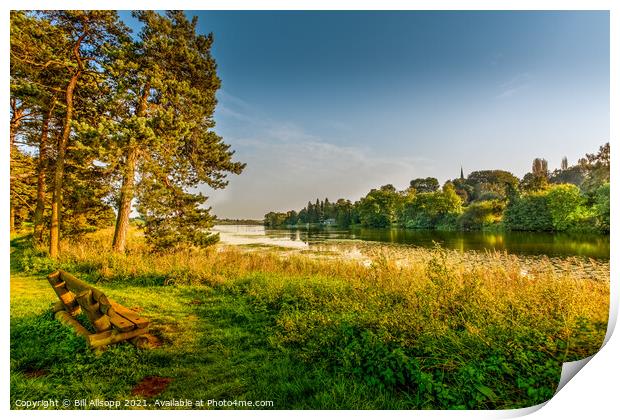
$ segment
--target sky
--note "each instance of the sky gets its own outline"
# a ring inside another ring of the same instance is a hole
[[[572,11],[471,11],[449,12],[417,11],[339,11],[194,11],[187,14],[198,17],[198,32],[214,34],[213,52],[222,81],[215,118],[215,131],[236,151],[235,158],[248,164],[242,175],[230,175],[228,188],[215,191],[206,186],[199,188],[209,197],[208,204],[219,218],[262,218],[268,211],[298,210],[317,198],[357,200],[372,189],[389,183],[403,190],[412,178],[433,176],[442,182],[459,176],[461,165],[466,175],[474,170],[505,169],[520,177],[530,170],[533,158],[547,158],[550,169],[557,168],[565,155],[572,164],[610,139],[609,89],[609,12]],[[120,15],[133,29],[139,29],[127,11]]]

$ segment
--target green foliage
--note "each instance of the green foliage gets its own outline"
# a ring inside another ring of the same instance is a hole
[[[285,213],[277,212],[270,212],[264,215],[264,225],[270,227],[285,226],[287,223],[287,216]]]
[[[587,170],[584,166],[580,165],[577,165],[558,170],[557,170],[552,173],[550,177],[549,182],[556,184],[572,184],[581,187],[587,175]]]
[[[227,173],[239,174],[246,165],[232,160],[234,153],[214,131],[213,115],[220,83],[211,51],[214,36],[197,34],[197,21],[188,19],[182,11],[170,11],[162,14],[151,11],[134,12],[134,17],[143,24],[140,33],[133,37],[114,11],[44,11],[40,12],[12,12],[11,17],[11,113],[11,157],[19,155],[13,145],[14,136],[23,138],[30,153],[38,154],[36,165],[30,165],[28,181],[39,175],[38,195],[31,189],[25,197],[17,194],[18,182],[12,190],[12,202],[37,203],[38,218],[49,223],[49,218],[42,216],[51,178],[46,170],[54,168],[54,200],[62,211],[60,219],[63,234],[80,233],[110,223],[114,216],[112,206],[119,208],[117,223],[120,231],[126,229],[133,201],[137,201],[147,226],[147,237],[157,249],[173,244],[203,245],[213,243],[215,238],[206,233],[212,219],[204,205],[207,197],[191,193],[202,183],[214,188],[225,188]],[[20,115],[29,115],[29,124],[23,124],[19,119]],[[14,205],[18,221],[23,212]],[[13,173],[18,167],[12,163]]]
[[[549,182],[547,177],[543,175],[531,173],[527,173],[519,183],[519,189],[523,192],[535,192],[543,190],[547,187]]]
[[[583,190],[587,193],[591,193],[601,186],[610,181],[610,144],[606,143],[600,147],[598,152],[594,154],[586,154],[586,157],[580,161],[581,166],[583,166],[587,172],[587,176],[582,185]]]
[[[547,207],[551,215],[554,230],[561,231],[567,230],[574,225],[578,214],[578,209],[582,206],[583,200],[578,187],[570,184],[561,184],[550,188],[546,194],[547,202]]]
[[[299,211],[271,212],[265,215],[265,224],[271,227],[313,224],[347,227],[360,223],[364,226],[374,228],[384,228],[395,224],[412,229],[465,230],[498,229],[549,231],[596,231],[607,232],[609,228],[609,211],[604,188],[599,191],[609,173],[609,145],[603,145],[597,154],[587,155],[577,166],[569,167],[566,158],[562,162],[563,167],[550,174],[546,159],[537,158],[533,161],[531,173],[526,174],[521,181],[509,172],[501,170],[485,170],[472,172],[466,179],[458,178],[445,183],[442,191],[437,191],[438,181],[433,177],[413,179],[406,190],[399,191],[391,184],[372,190],[364,197],[353,204],[348,200],[340,199],[335,203],[317,200]]]
[[[410,181],[410,188],[414,190],[418,193],[429,193],[437,191],[439,188],[439,183],[437,179],[432,177],[425,178],[417,178]]]
[[[504,224],[506,228],[513,230],[582,231],[594,231],[597,227],[595,210],[588,206],[578,187],[571,184],[562,184],[558,185],[552,185],[543,190],[523,195],[510,201],[504,215]]]
[[[446,213],[441,216],[434,225],[434,229],[442,231],[454,231],[459,229],[458,218],[459,220],[459,213]]]
[[[36,250],[29,247],[24,247],[25,243],[18,244],[20,250],[11,254],[11,267],[20,272],[31,274],[35,274],[46,275],[52,272],[57,268],[58,264],[51,260],[45,252]],[[14,246],[13,240],[11,245]]]
[[[472,201],[478,200],[487,193],[496,193],[500,198],[505,198],[507,193],[507,189],[514,188],[518,185],[519,181],[512,173],[502,170],[482,170],[480,171],[475,171],[469,174],[465,182],[473,189],[470,199]]]
[[[461,199],[456,193],[452,184],[446,184],[442,191],[430,193],[421,193],[411,197],[405,205],[401,219],[405,226],[409,228],[426,229],[432,229],[441,226],[441,228],[448,230],[456,227],[455,221],[457,216],[462,212]]]
[[[405,217],[404,227],[412,229],[433,229],[435,225],[435,221],[431,218],[429,214],[422,211],[417,211],[420,209],[410,206],[409,205],[405,211],[408,213]],[[408,215],[411,214],[411,217]]]
[[[294,210],[290,210],[286,212],[269,212],[264,217],[264,225],[271,227],[293,226],[310,224],[315,225],[336,225],[342,227],[347,227],[359,221],[356,214],[356,210],[350,200],[340,199],[335,203],[331,203],[326,197],[322,202],[317,198],[315,203],[308,202],[307,206],[298,212]]]
[[[11,174],[10,191],[11,209],[14,220],[14,225],[18,228],[31,219],[34,207],[31,203],[30,197],[34,196],[36,191],[35,162],[31,156],[12,146],[11,149]]]
[[[224,188],[226,172],[240,174],[246,165],[232,160],[233,153],[214,131],[213,113],[217,102],[215,95],[221,83],[216,73],[216,64],[211,54],[213,37],[196,34],[197,19],[189,21],[183,12],[169,11],[164,15],[151,11],[134,12],[134,16],[144,25],[137,43],[125,45],[124,55],[132,61],[115,61],[114,66],[121,69],[136,64],[118,93],[120,101],[129,100],[136,106],[125,110],[116,133],[123,133],[115,145],[128,159],[138,156],[137,168],[140,178],[135,194],[131,189],[134,172],[126,165],[118,169],[124,175],[125,195],[121,194],[121,200],[130,200],[134,194],[138,201],[138,210],[145,220],[147,240],[157,248],[163,249],[177,243],[205,247],[218,239],[206,231],[212,226],[213,218],[204,206],[207,196],[188,192],[203,183],[213,188]]]
[[[63,197],[64,207],[63,216],[61,220],[61,228],[64,235],[74,235],[97,230],[97,229],[114,225],[115,215],[111,201],[111,195],[113,191],[113,183],[111,178],[104,168],[89,163],[89,156],[93,152],[89,149],[85,151],[76,150],[66,159],[64,187],[65,193]]]
[[[521,196],[510,201],[507,206],[504,215],[504,224],[507,229],[512,230],[553,231],[553,222],[552,217],[547,206],[547,201],[546,192],[533,192]]]
[[[392,185],[387,185],[377,189],[373,189],[363,198],[362,198],[357,206],[357,211],[362,225],[369,227],[388,227],[397,220],[397,216],[402,209],[403,205],[403,197],[396,191]]]
[[[338,199],[335,205],[334,211],[335,221],[338,226],[343,227],[347,227],[354,223],[355,223],[355,210],[353,205],[350,200]]]
[[[472,203],[468,206],[458,219],[458,225],[465,230],[479,230],[499,224],[501,222],[506,205],[504,201],[495,199],[497,200],[480,201]]]
[[[600,186],[596,191],[595,200],[594,211],[596,215],[598,224],[600,230],[604,232],[610,232],[610,185],[611,184],[607,183]]]
[[[184,192],[181,188],[166,187],[154,181],[149,188],[148,194],[141,193],[138,209],[144,221],[144,230],[146,241],[158,250],[162,250],[181,247],[196,246],[203,247],[212,245],[219,240],[219,234],[211,234],[208,229],[212,227],[214,218],[210,213],[210,208],[205,209],[200,207],[207,199],[201,194],[192,194]],[[144,178],[141,182],[147,182]]]
[[[458,178],[450,181],[453,185],[457,194],[461,198],[463,205],[469,204],[472,199],[473,199],[474,193],[475,188],[467,183],[466,179],[462,178]]]

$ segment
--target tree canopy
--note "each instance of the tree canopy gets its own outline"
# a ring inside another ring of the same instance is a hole
[[[430,177],[413,179],[407,188],[399,191],[392,183],[373,189],[354,203],[345,199],[338,199],[334,205],[327,200],[311,202],[300,211],[272,212],[265,215],[265,224],[269,226],[330,225],[332,220],[340,227],[358,225],[377,228],[396,226],[417,229],[469,230],[482,229],[538,230],[561,231],[571,230],[609,232],[609,144],[601,146],[597,153],[585,155],[577,165],[569,166],[566,158],[562,159],[560,168],[549,172],[547,161],[541,158],[534,159],[531,170],[521,180],[506,170],[481,170],[470,173],[467,178],[460,177],[446,182],[439,191],[437,179]]]
[[[216,93],[221,84],[211,52],[215,37],[197,33],[197,19],[189,20],[182,11],[170,11],[162,14],[152,11],[133,12],[143,28],[136,35],[120,21],[116,11],[11,12],[11,206],[18,219],[33,219],[37,239],[43,241],[44,224],[49,230],[49,247],[52,258],[59,254],[60,236],[80,232],[79,226],[91,226],[116,220],[113,248],[119,251],[125,250],[127,229],[131,212],[137,210],[145,222],[146,239],[156,248],[166,248],[175,245],[207,245],[218,239],[208,234],[213,219],[206,204],[207,197],[195,191],[203,183],[215,189],[227,187],[227,174],[240,174],[246,165],[233,160],[234,152],[215,131],[214,111],[217,104]],[[21,211],[21,203],[28,203],[28,211]]]
[[[410,188],[415,189],[416,192],[421,193],[428,193],[437,191],[439,188],[439,183],[437,179],[432,177],[428,177],[426,178],[417,178],[410,181]]]

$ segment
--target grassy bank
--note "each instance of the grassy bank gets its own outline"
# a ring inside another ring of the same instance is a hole
[[[566,269],[544,259],[525,262],[516,257],[502,254],[479,254],[380,246],[356,249],[364,258],[342,258],[342,254],[309,254],[219,246],[207,250],[151,255],[136,236],[126,256],[107,253],[111,232],[103,230],[79,241],[66,242],[59,263],[51,262],[43,252],[30,248],[23,237],[12,241],[11,320],[11,399],[81,398],[130,399],[135,386],[145,377],[156,376],[172,379],[163,392],[146,400],[177,398],[229,400],[272,400],[274,408],[511,408],[537,404],[550,398],[558,382],[562,362],[591,355],[599,348],[605,334],[609,300],[609,266],[591,261],[566,261]],[[43,276],[59,266],[103,288],[114,299],[152,319],[152,330],[162,341],[162,347],[144,351],[122,344],[99,355],[91,353],[79,339],[51,318],[49,308],[55,296]]]

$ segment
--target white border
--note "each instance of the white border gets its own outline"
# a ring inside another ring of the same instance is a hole
[[[476,0],[396,1],[392,0],[372,1],[365,0],[351,1],[326,0],[276,1],[272,0],[252,1],[226,0],[194,1],[152,1],[138,0],[130,2],[114,0],[104,1],[31,1],[10,2],[5,0],[0,7],[2,11],[1,31],[4,48],[2,71],[2,103],[8,103],[9,90],[7,81],[9,77],[8,47],[9,43],[9,8],[24,9],[79,9],[89,6],[96,8],[121,10],[134,9],[233,10],[347,10],[351,9],[378,10],[581,10],[610,10],[611,22],[610,82],[611,86],[610,115],[620,115],[618,105],[620,68],[618,64],[620,49],[620,2],[607,0],[576,1],[536,0]],[[578,374],[576,378],[570,381],[541,409],[531,414],[531,418],[543,419],[552,418],[610,418],[612,413],[618,413],[618,386],[620,344],[617,334],[608,339],[617,320],[620,272],[618,268],[618,241],[615,217],[611,234],[611,272],[612,286],[610,324],[606,344]],[[83,413],[76,411],[61,412],[9,411],[9,247],[7,234],[5,242],[5,250],[0,256],[3,283],[2,298],[4,313],[0,321],[3,328],[1,356],[3,408],[16,418],[39,417],[82,417]],[[532,412],[533,408],[523,410],[501,411],[442,412],[430,411],[321,411],[320,416],[342,416],[373,419],[378,418],[496,418],[513,417]],[[293,413],[284,411],[269,412],[225,411],[198,412],[184,412],[183,416],[202,418],[206,416],[215,416],[221,418],[286,418],[292,415],[302,418],[313,418],[319,413],[315,411],[297,411]],[[7,153],[0,153],[0,167],[3,172],[0,178],[0,186],[4,199],[0,208],[0,229],[8,234],[8,191],[9,169]],[[612,165],[612,214],[618,213],[619,193],[616,142],[619,125],[612,117],[611,121]],[[148,411],[148,418],[161,418],[182,413]],[[88,413],[95,418],[109,417],[112,413],[100,411]],[[8,118],[0,121],[1,133],[8,134]],[[118,416],[136,417],[136,412],[113,413]],[[6,152],[9,145],[4,144]]]

